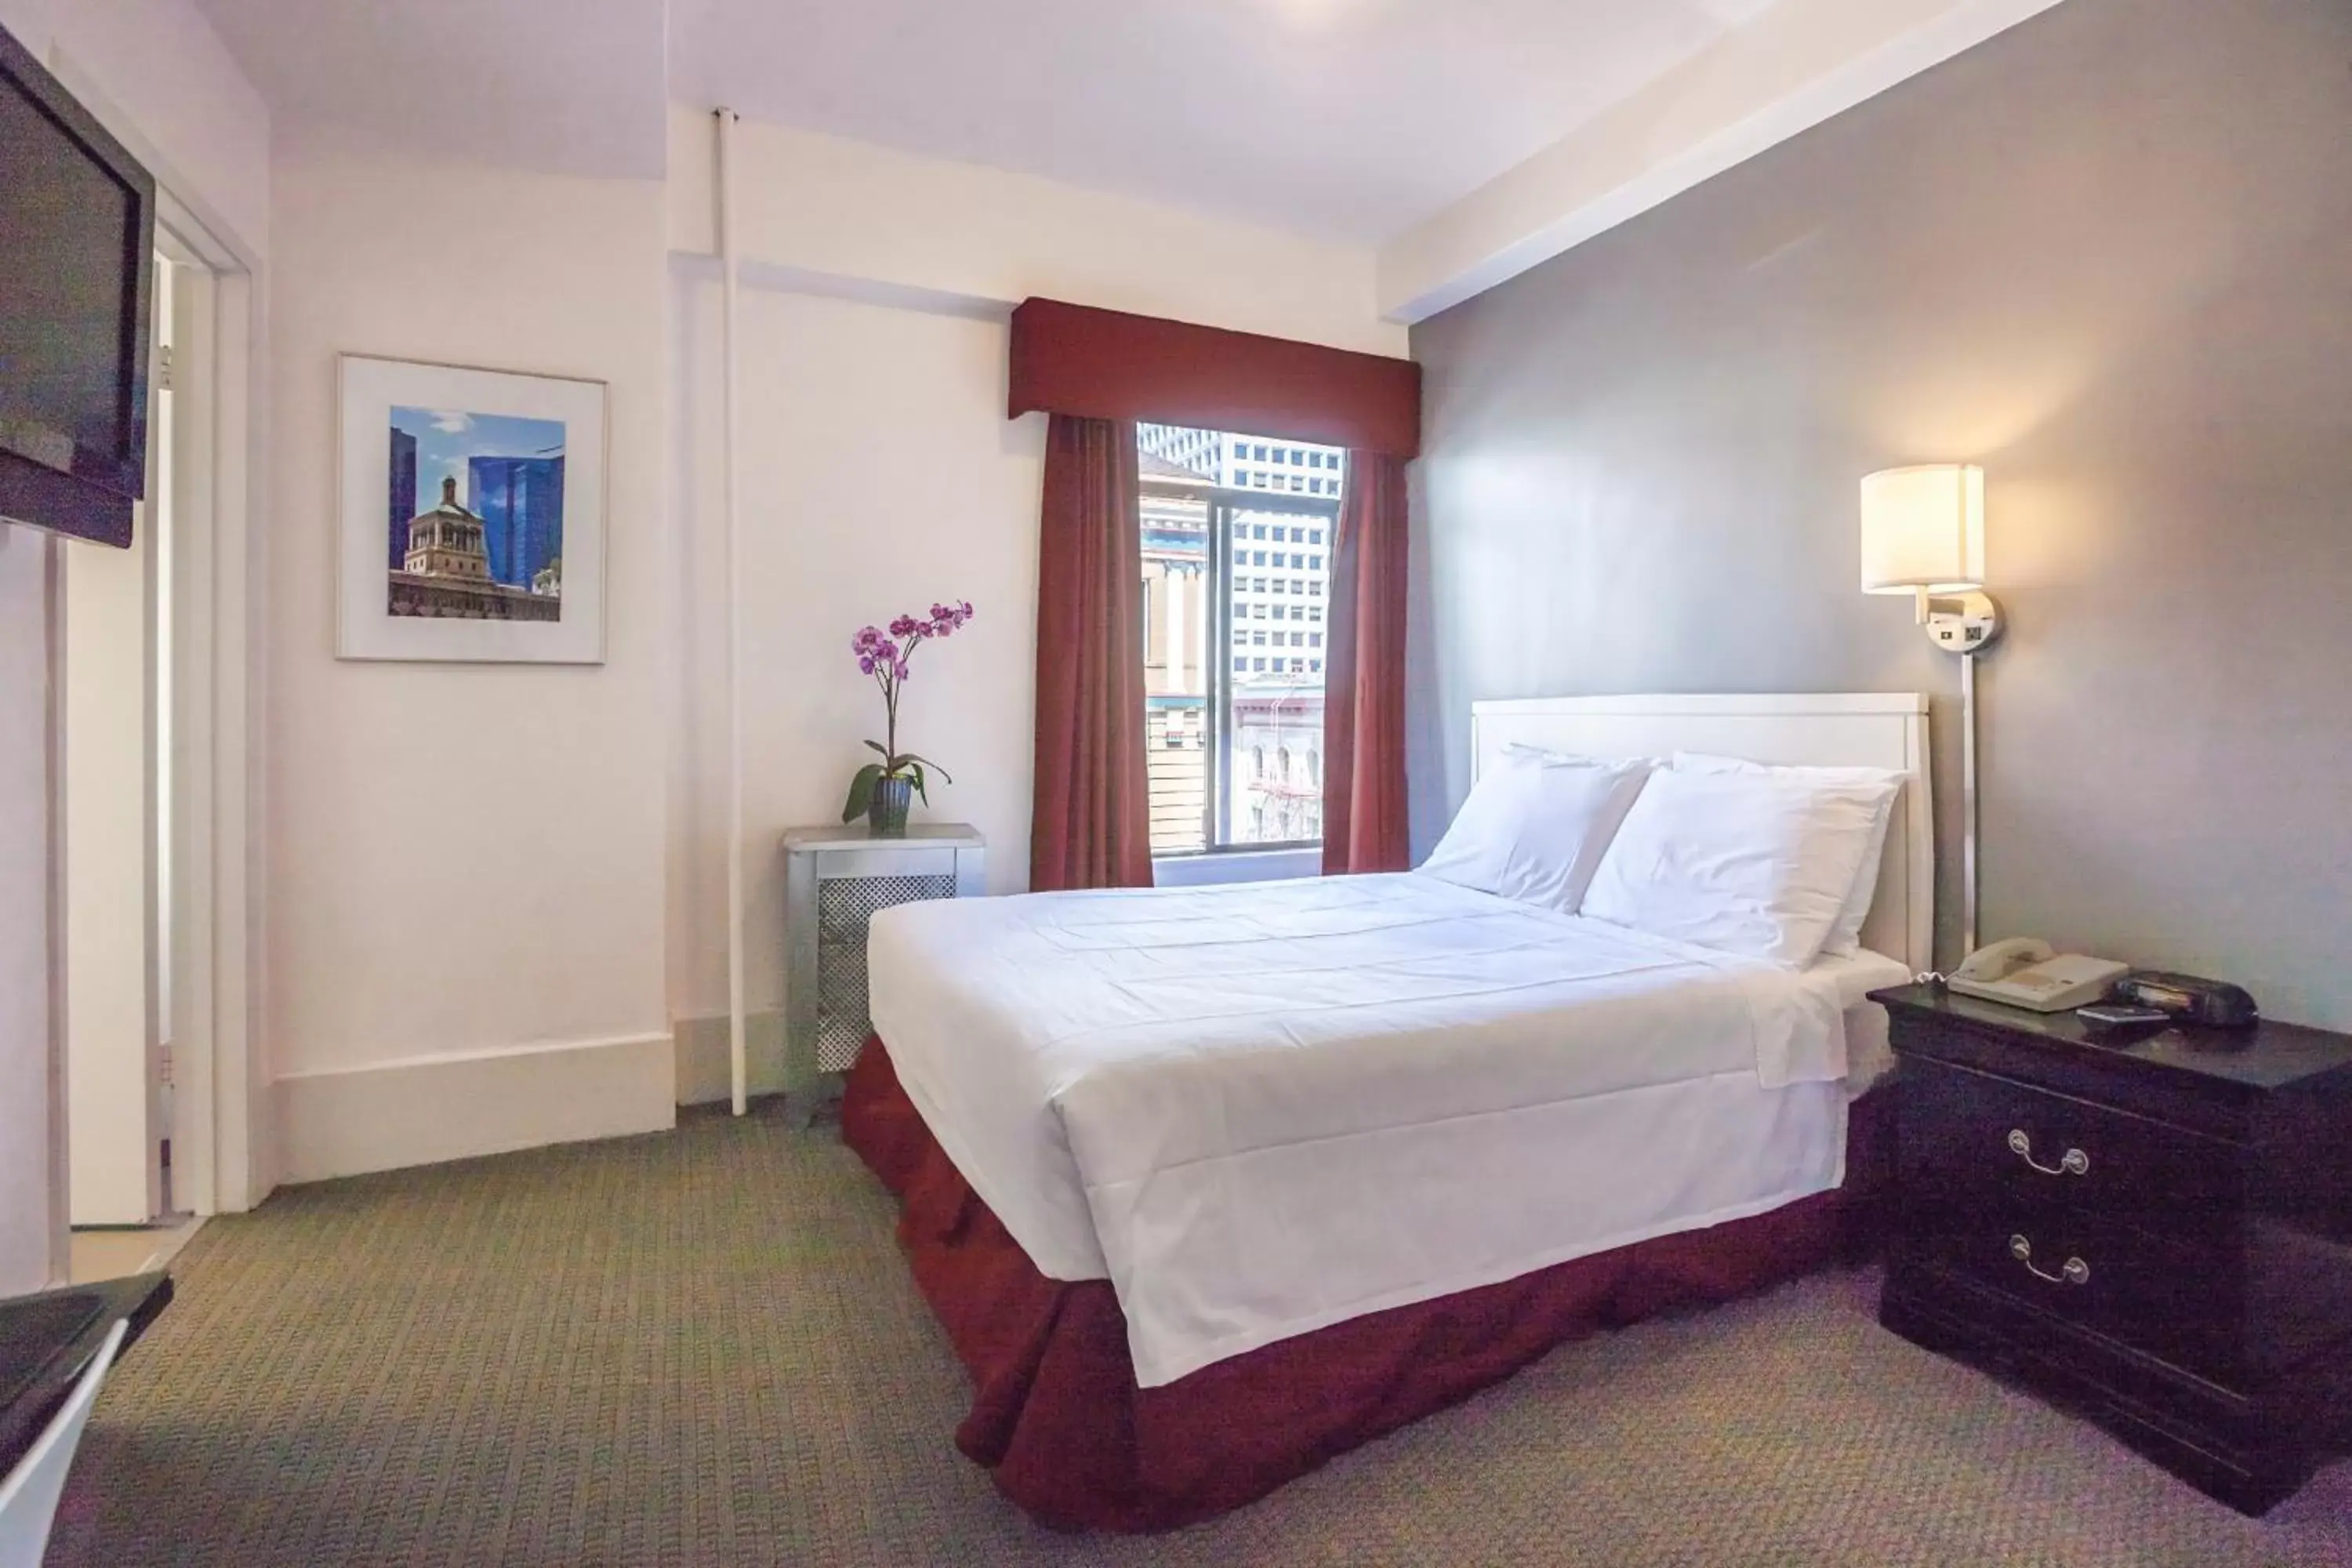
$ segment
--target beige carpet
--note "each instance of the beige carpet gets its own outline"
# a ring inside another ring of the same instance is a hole
[[[50,1555],[52,1564],[980,1564],[2352,1563],[2352,1465],[2336,1465],[2263,1522],[2246,1521],[2031,1397],[1895,1341],[1873,1322],[1874,1275],[1826,1274],[1746,1302],[1569,1346],[1501,1388],[1364,1449],[1222,1521],[1164,1538],[1061,1537],[1029,1524],[950,1446],[965,1384],[893,1248],[891,1204],[829,1132],[803,1135],[762,1117],[694,1120],[677,1132],[289,1190],[251,1216],[211,1223],[177,1260],[181,1299],[127,1362],[100,1405]]]

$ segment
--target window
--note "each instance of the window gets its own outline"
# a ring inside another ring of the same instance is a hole
[[[1140,449],[1202,452],[1206,474],[1223,482],[1141,480],[1139,489],[1146,600],[1160,662],[1146,668],[1147,753],[1152,851],[1161,856],[1320,842],[1323,662],[1319,627],[1311,640],[1303,626],[1321,620],[1322,557],[1307,553],[1336,523],[1342,454],[1336,449],[1163,427],[1138,437]],[[1231,659],[1199,656],[1223,642]]]
[[[1322,606],[1318,605],[1306,606],[1307,620],[1319,623],[1322,619]]]
[[[1323,646],[1323,634],[1319,633],[1308,634],[1308,646],[1318,648]]]

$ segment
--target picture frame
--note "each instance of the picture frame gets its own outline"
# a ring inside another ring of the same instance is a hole
[[[604,660],[608,386],[600,381],[344,353],[338,359],[339,507],[337,656],[342,659],[595,665]]]

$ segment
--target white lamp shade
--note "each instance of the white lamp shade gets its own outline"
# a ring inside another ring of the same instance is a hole
[[[1861,483],[1861,587],[1872,594],[1958,593],[1982,588],[1984,582],[1983,470],[1972,465],[1931,465],[1884,470],[1865,477]]]

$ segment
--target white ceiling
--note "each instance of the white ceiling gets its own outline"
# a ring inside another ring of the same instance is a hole
[[[289,134],[339,126],[409,149],[557,172],[655,176],[664,168],[666,100],[1018,171],[1357,242],[1378,242],[1412,226],[1559,138],[1780,0],[198,0]]]
[[[196,0],[272,110],[275,133],[293,139],[317,128],[341,129],[411,152],[566,174],[659,178],[666,166],[665,27],[663,0]]]
[[[1358,242],[1382,241],[1462,197],[1775,5],[1779,0],[672,0],[670,83],[674,100],[916,152],[998,166]]]

